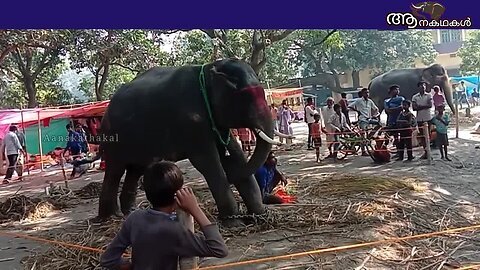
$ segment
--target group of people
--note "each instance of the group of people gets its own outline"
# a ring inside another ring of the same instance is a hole
[[[432,87],[433,93],[428,87],[427,82],[421,81],[417,83],[418,93],[413,96],[411,102],[400,95],[400,89],[399,85],[393,85],[388,89],[389,97],[384,102],[384,106],[387,117],[387,130],[394,138],[394,144],[397,148],[396,159],[403,162],[406,151],[408,161],[414,160],[412,139],[413,131],[418,127],[418,141],[425,151],[419,159],[427,159],[426,142],[425,136],[429,136],[435,126],[435,136],[434,145],[440,150],[441,158],[450,161],[447,150],[449,144],[447,131],[450,120],[449,115],[445,113],[446,99],[441,88],[436,85]],[[359,93],[359,97],[349,106],[346,98],[346,94],[342,94],[342,98],[336,105],[332,97],[326,99],[326,106],[320,109],[316,108],[311,98],[307,99],[305,110],[305,122],[307,123],[309,132],[307,145],[309,150],[316,149],[316,161],[320,161],[321,134],[325,133],[329,154],[326,158],[336,158],[339,144],[339,135],[352,132],[349,111],[355,111],[358,115],[358,127],[361,132],[367,130],[370,124],[376,124],[379,120],[379,109],[373,100],[369,98],[369,90],[365,87]],[[424,133],[423,124],[428,124],[428,133]],[[367,150],[362,148],[362,155],[368,155]],[[416,113],[415,116],[411,109]]]
[[[11,125],[2,142],[0,149],[5,155],[8,161],[8,165],[3,183],[4,184],[9,184],[12,179],[14,171],[16,171],[18,176],[18,181],[23,179],[24,164],[27,157],[27,153],[25,141],[25,135],[20,131],[16,125]],[[84,154],[86,154],[90,151],[85,130],[80,123],[76,123],[74,128],[70,123],[66,127],[68,134],[68,138],[66,146],[62,153],[62,154],[67,151],[74,160]]]
[[[419,159],[427,159],[427,142],[426,137],[430,135],[433,126],[435,126],[435,138],[434,145],[439,148],[441,154],[441,158],[450,161],[447,150],[449,144],[447,131],[450,120],[449,115],[445,113],[446,99],[441,88],[436,85],[432,87],[434,94],[429,90],[427,82],[421,81],[417,83],[418,93],[413,96],[411,101],[406,99],[400,95],[400,87],[397,85],[392,85],[389,89],[389,98],[385,100],[384,105],[388,117],[387,122],[390,134],[394,136],[397,149],[398,160],[403,160],[405,149],[407,153],[407,160],[410,161],[414,159],[412,145],[412,140],[413,130],[418,127],[418,141],[425,151]],[[410,110],[410,105],[416,113],[415,116]],[[424,131],[424,125],[428,126],[426,134]]]
[[[321,134],[324,133],[326,137],[329,154],[326,158],[336,158],[339,145],[339,136],[344,133],[352,133],[349,111],[355,111],[358,115],[358,125],[361,130],[366,130],[368,126],[378,114],[378,108],[375,104],[369,97],[369,92],[367,88],[363,88],[359,94],[360,98],[356,100],[353,104],[349,105],[345,93],[342,93],[342,98],[336,105],[333,98],[329,97],[326,101],[326,106],[318,110],[313,103],[313,99],[308,97],[305,108],[305,121],[308,126],[308,140],[307,145],[309,150],[316,149],[316,161],[320,162],[320,148],[322,144],[321,138]],[[368,155],[365,149],[362,148],[362,155]]]

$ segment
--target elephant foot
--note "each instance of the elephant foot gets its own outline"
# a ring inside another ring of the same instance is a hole
[[[124,215],[128,215],[129,214],[134,210],[136,209],[135,207],[136,197],[136,193],[132,194],[125,194],[127,195],[122,194],[120,197],[120,205],[121,211]]]
[[[229,229],[243,228],[246,226],[244,222],[240,219],[234,218],[236,219],[224,219],[220,221],[221,226],[226,228]]]

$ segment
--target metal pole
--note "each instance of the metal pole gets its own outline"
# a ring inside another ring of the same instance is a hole
[[[423,125],[423,134],[425,137],[424,142],[425,140],[425,149],[429,166],[432,162],[430,161],[432,160],[431,155],[430,139],[430,135],[429,130],[428,123],[425,122]]]
[[[458,108],[459,104],[459,94],[456,90],[455,93],[455,113],[456,125],[455,130],[456,128],[456,134],[455,138],[459,139],[459,112]]]
[[[41,169],[42,173],[44,170],[43,157],[42,137],[41,126],[40,115],[40,111],[41,110],[37,111],[38,117],[38,131],[39,147],[40,159]]]
[[[25,150],[25,154],[23,162],[24,169],[26,166],[27,174],[30,175],[29,164],[28,166],[29,160],[27,150],[26,134],[24,125],[23,108],[21,108],[21,120],[22,130],[24,138],[24,143],[25,147],[24,152]]]

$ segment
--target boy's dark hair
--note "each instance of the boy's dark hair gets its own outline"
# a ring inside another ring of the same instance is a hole
[[[345,93],[341,93],[341,97],[344,98],[348,97],[347,96],[347,94]]]
[[[342,107],[338,104],[334,104],[333,109],[336,110],[341,108]]]
[[[411,101],[409,100],[406,100],[402,101],[402,104],[407,104],[410,108],[411,104]]]
[[[69,129],[71,129],[71,124],[67,124],[66,127],[67,131]]]
[[[314,119],[318,119],[316,118],[320,119],[320,114],[316,113],[314,115]]]
[[[313,98],[311,97],[309,97],[305,100],[308,102],[313,102]]]
[[[171,205],[175,202],[175,193],[182,188],[184,181],[182,172],[175,163],[167,161],[162,161],[158,162],[155,162],[148,166],[143,177],[143,184],[147,199],[153,207],[163,207]]]
[[[9,128],[9,131],[14,132],[18,130],[16,126],[15,125],[11,125]]]
[[[391,85],[389,88],[389,92],[390,92],[397,88],[400,88],[400,86],[395,84],[396,85]]]

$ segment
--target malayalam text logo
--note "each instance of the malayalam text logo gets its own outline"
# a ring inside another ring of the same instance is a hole
[[[441,4],[436,2],[422,2],[410,5],[411,13],[399,13],[401,12],[391,13],[387,14],[386,20],[388,25],[399,26],[406,26],[410,29],[421,27],[452,27],[463,28],[471,26],[471,21],[470,16],[463,20],[440,20],[445,11],[445,7]]]

